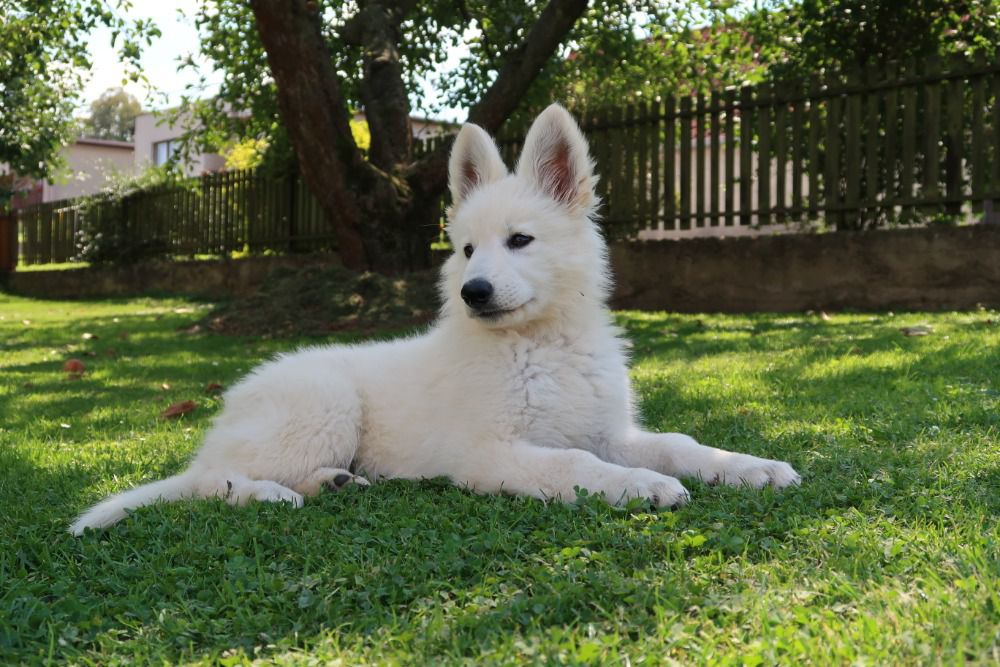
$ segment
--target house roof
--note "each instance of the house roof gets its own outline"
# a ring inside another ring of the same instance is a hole
[[[101,139],[89,137],[79,137],[74,143],[77,145],[87,145],[126,149],[133,150],[135,145],[131,142],[115,140]]]

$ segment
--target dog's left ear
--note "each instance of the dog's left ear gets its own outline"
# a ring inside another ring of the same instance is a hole
[[[593,162],[589,156],[587,142],[572,116],[560,105],[552,104],[537,117],[529,131],[518,163],[517,174],[530,180],[544,193],[575,211],[590,207],[594,194]]]

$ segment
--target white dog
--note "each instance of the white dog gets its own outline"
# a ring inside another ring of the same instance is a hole
[[[605,244],[593,220],[596,203],[593,169],[584,137],[567,111],[553,104],[538,117],[529,132],[516,172],[509,175],[491,138],[480,127],[466,124],[456,139],[449,166],[452,198],[449,235],[457,251],[445,264],[440,285],[444,304],[438,323],[422,336],[392,342],[310,348],[269,361],[226,393],[225,406],[189,467],[178,475],[113,496],[85,512],[70,528],[73,534],[110,525],[125,517],[127,511],[160,500],[220,496],[237,505],[253,499],[302,505],[303,497],[351,483],[368,484],[351,469],[378,477],[427,478],[443,476],[479,493],[505,492],[570,502],[580,486],[617,504],[638,496],[664,508],[686,503],[689,494],[676,477],[697,477],[710,482],[781,487],[799,483],[799,475],[786,463],[709,448],[684,435],[645,432],[637,425],[623,347],[606,305],[610,285]]]

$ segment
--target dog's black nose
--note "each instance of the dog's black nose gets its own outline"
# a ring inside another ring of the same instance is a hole
[[[494,290],[492,285],[488,280],[477,278],[468,281],[463,286],[461,290],[461,296],[464,302],[473,309],[480,309],[489,303],[492,297]]]

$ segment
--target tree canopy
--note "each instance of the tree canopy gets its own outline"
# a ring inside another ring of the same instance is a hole
[[[403,100],[413,113],[432,116],[446,108],[470,108],[486,93],[510,52],[523,41],[547,3],[528,0],[454,2],[447,0],[426,2],[410,2],[394,46],[398,51]],[[688,52],[671,48],[668,55],[646,39],[665,41],[664,34],[695,25],[694,7],[704,3],[665,3],[648,0],[629,2],[596,0],[581,13],[552,58],[545,61],[512,115],[543,106],[555,97],[567,101],[613,95],[656,72],[655,59],[682,59]],[[207,144],[222,144],[232,135],[268,137],[272,159],[282,164],[292,153],[281,119],[275,84],[254,20],[252,9],[243,2],[224,0],[203,4],[194,20],[202,37],[201,52],[225,75],[216,98],[197,100],[200,84],[193,85],[186,103],[195,109],[209,135],[201,135]],[[365,45],[361,34],[366,10],[380,3],[344,3],[325,0],[316,3],[325,45],[339,79],[345,104],[351,109],[366,109]],[[442,67],[455,50],[464,53],[455,69],[447,72]],[[434,104],[421,86],[427,81],[436,89],[438,104]],[[379,128],[371,127],[372,139],[377,145]],[[249,114],[233,115],[234,107]]]
[[[841,0],[779,0],[765,3],[747,16],[745,24],[760,48],[761,60],[772,78],[794,77],[803,78],[823,70],[847,72],[861,70],[869,66],[884,66],[892,62],[903,63],[910,59],[921,61],[932,56],[962,56],[967,58],[982,54],[992,56],[1000,40],[1000,0]]]
[[[0,161],[19,175],[41,177],[47,175],[58,161],[59,149],[73,139],[78,127],[73,118],[83,86],[84,77],[91,67],[87,46],[88,37],[100,25],[110,28],[122,60],[130,66],[131,76],[138,80],[141,76],[138,67],[140,48],[159,33],[153,24],[145,21],[132,21],[125,16],[131,5],[127,0],[5,0],[0,6],[0,147]]]
[[[91,103],[89,115],[83,124],[82,131],[84,135],[95,138],[125,141],[131,141],[134,135],[135,117],[141,113],[141,105],[136,98],[121,87],[107,89],[100,97]]]

